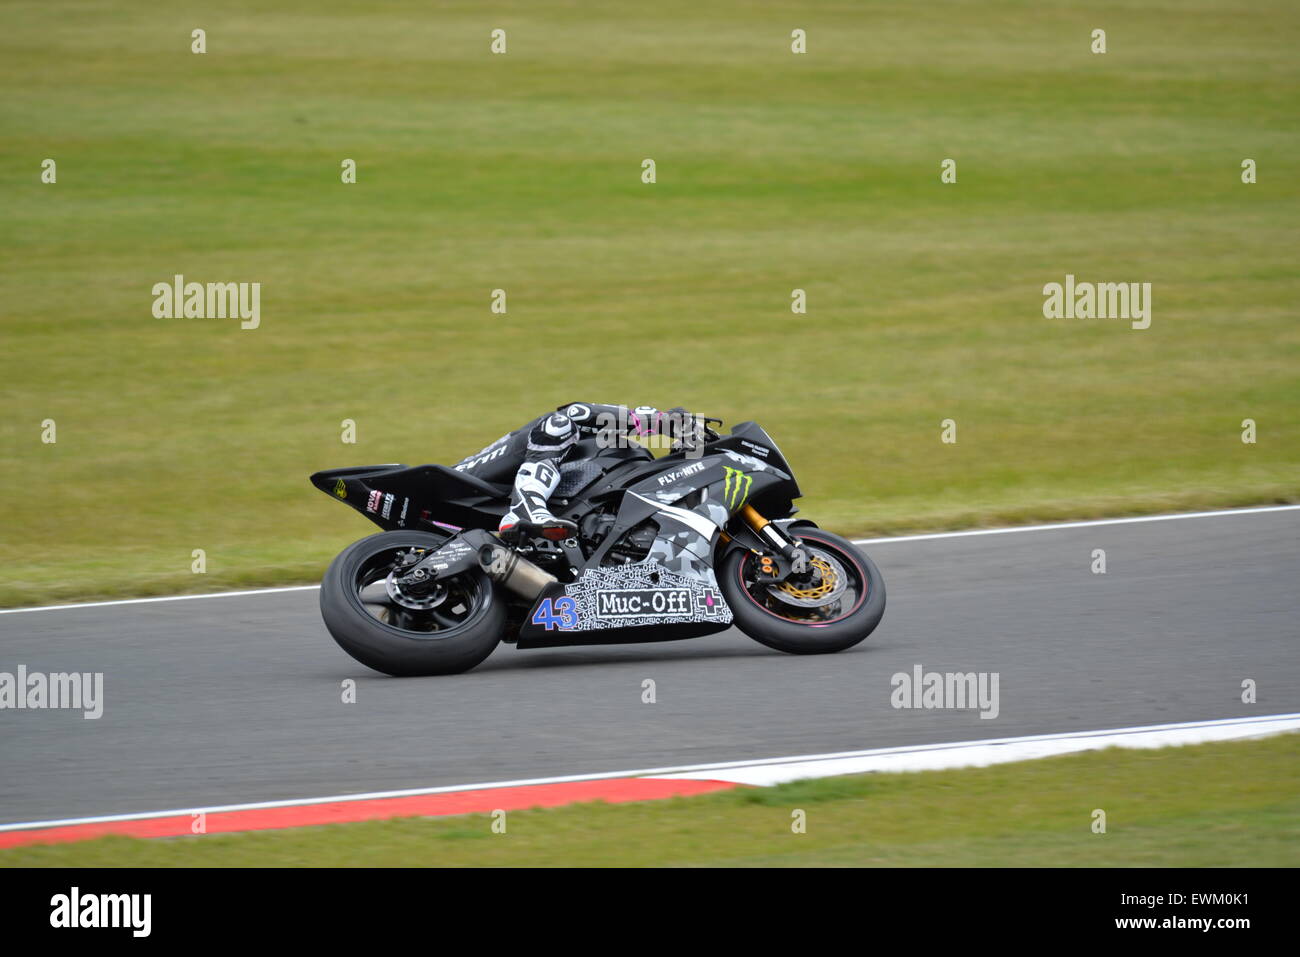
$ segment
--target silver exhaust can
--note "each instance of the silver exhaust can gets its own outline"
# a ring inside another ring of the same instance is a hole
[[[480,565],[489,577],[513,593],[529,601],[534,601],[547,586],[558,581],[555,577],[515,551],[501,544],[486,544],[479,551]]]

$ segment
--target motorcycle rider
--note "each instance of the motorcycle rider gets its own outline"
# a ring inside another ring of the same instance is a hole
[[[692,440],[698,433],[699,419],[680,407],[664,412],[648,405],[630,409],[626,406],[573,402],[536,418],[453,466],[488,481],[503,481],[513,476],[512,503],[500,521],[498,532],[509,537],[522,533],[550,538],[565,538],[577,533],[574,523],[554,517],[549,508],[548,500],[560,482],[560,463],[581,436],[596,435],[604,447],[626,440],[627,436],[664,435],[679,442]]]

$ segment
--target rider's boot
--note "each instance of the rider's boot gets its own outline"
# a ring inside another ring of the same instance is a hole
[[[516,474],[510,508],[501,519],[498,531],[504,537],[516,537],[526,535],[555,541],[575,536],[577,531],[575,523],[554,516],[548,506],[548,500],[559,483],[558,460],[524,462]]]

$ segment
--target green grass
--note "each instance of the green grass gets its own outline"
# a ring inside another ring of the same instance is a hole
[[[1260,740],[1143,751],[1117,749],[981,769],[831,778],[689,798],[621,805],[597,803],[507,813],[505,834],[494,833],[488,814],[438,819],[404,819],[272,832],[156,840],[116,837],[72,844],[37,845],[0,851],[0,866],[935,866],[1237,867],[1294,866],[1300,859],[1300,734]],[[794,834],[790,826],[795,809],[805,812],[806,833]],[[1105,834],[1091,830],[1096,808],[1106,813]]]
[[[543,410],[573,399],[676,405],[767,426],[796,467],[808,516],[846,534],[1300,500],[1298,297],[1300,8],[1288,0],[1159,2],[719,3],[387,3],[169,3],[7,2],[0,42],[0,467],[7,480],[0,530],[0,605],[316,580],[329,558],[370,526],[306,484],[316,468],[378,462],[452,461]],[[1153,282],[1153,326],[1043,319],[1041,286],[1071,272],[1083,280]],[[262,325],[152,318],[150,286],[178,272],[193,280],[262,282]],[[492,28],[508,29],[509,54],[487,52]],[[789,53],[792,28],[808,30],[809,54]],[[1239,183],[1242,158],[1259,162],[1259,184]],[[794,287],[808,290],[808,316],[789,313]],[[1107,29],[1110,53],[1088,52],[1094,27]],[[508,316],[489,313],[489,292],[508,292]],[[208,54],[188,52],[193,28],[207,29]],[[43,158],[57,159],[58,184],[38,182]],[[958,184],[939,183],[943,158],[958,160]],[[358,161],[358,184],[339,183],[344,157]],[[958,444],[938,441],[944,418],[958,421]],[[357,421],[358,444],[340,444],[342,419]],[[639,182],[644,157],[657,160],[658,183]],[[1258,421],[1257,445],[1238,439],[1245,417]],[[190,573],[194,548],[207,550],[208,574]],[[45,418],[57,421],[58,444],[39,442]]]

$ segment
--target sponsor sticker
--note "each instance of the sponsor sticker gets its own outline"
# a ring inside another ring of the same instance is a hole
[[[750,488],[753,480],[751,475],[739,469],[724,466],[724,498],[732,510],[738,509],[747,500]]]
[[[722,608],[722,596],[711,588],[706,588],[703,592],[695,596],[696,607],[700,613],[710,617],[720,615]]]
[[[391,492],[383,496],[382,517],[387,520],[390,516],[395,497]]]
[[[554,629],[565,631],[575,630],[580,621],[576,599],[568,596],[562,596],[554,599],[548,597],[541,600],[531,619],[532,624],[542,626],[548,632]]]
[[[690,614],[694,609],[690,588],[670,588],[666,589],[623,589],[603,590],[596,592],[598,617],[642,616],[647,615],[675,615]]]
[[[703,470],[708,463],[700,462],[693,465],[689,466],[666,473],[658,478],[658,484],[661,486],[669,485],[681,479],[697,473]]]
[[[374,513],[378,511],[384,494],[377,490],[374,490],[369,493],[366,507],[366,511],[370,513]]]
[[[455,470],[463,471],[472,469],[505,454],[507,450],[507,441],[510,437],[509,433],[492,443],[478,453],[464,461],[454,466]]]

